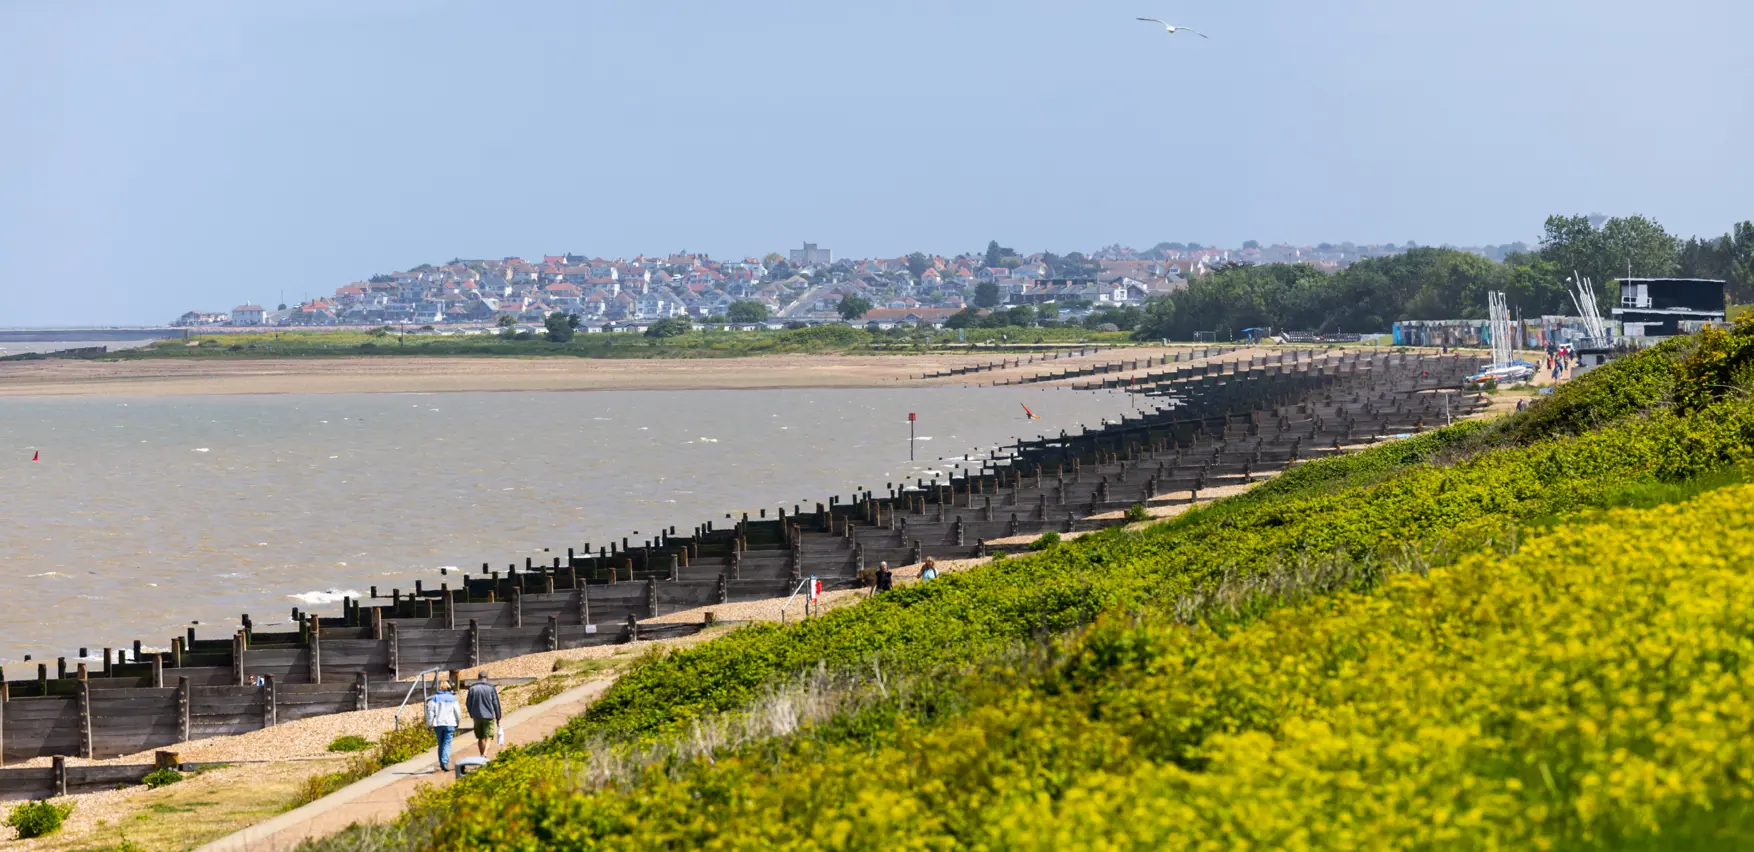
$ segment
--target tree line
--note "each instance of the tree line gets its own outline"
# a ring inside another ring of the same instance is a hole
[[[1515,316],[1577,315],[1571,292],[1573,275],[1591,278],[1603,315],[1618,301],[1617,279],[1624,277],[1683,277],[1725,279],[1731,303],[1754,301],[1754,223],[1742,222],[1721,237],[1681,240],[1647,217],[1634,216],[1596,221],[1587,216],[1550,216],[1540,246],[1531,251],[1509,253],[1501,263],[1473,253],[1444,248],[1413,248],[1400,255],[1362,260],[1331,275],[1309,264],[1226,264],[1191,282],[1185,290],[1149,301],[1137,331],[1139,338],[1188,338],[1198,331],[1236,334],[1245,328],[1329,332],[1383,332],[1400,320],[1482,319],[1487,316],[1487,292],[1502,291]]]

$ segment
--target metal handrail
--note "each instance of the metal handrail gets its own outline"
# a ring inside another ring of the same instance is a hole
[[[418,673],[406,693],[403,700],[398,706],[393,727],[399,730],[400,726],[400,715],[411,697],[416,686],[421,687],[423,702],[430,697],[425,688],[425,677],[429,674],[434,675],[434,684],[436,689],[437,675],[447,671],[445,667],[424,670]]]

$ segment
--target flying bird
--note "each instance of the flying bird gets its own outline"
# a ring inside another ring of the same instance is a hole
[[[1208,38],[1208,36],[1186,27],[1179,27],[1155,18],[1147,18],[1141,17],[1136,20],[1156,23],[1164,26],[1168,34],[1173,35],[1179,32],[1186,32],[1198,35],[1202,38]]]

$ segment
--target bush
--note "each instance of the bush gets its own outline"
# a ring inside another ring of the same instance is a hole
[[[1130,523],[1137,523],[1146,521],[1150,519],[1149,513],[1145,505],[1137,503],[1127,509],[1125,513],[1125,519]]]
[[[782,817],[759,836],[783,846],[800,840],[803,822],[841,826],[854,837],[916,831],[920,847],[1024,845],[1022,835],[1074,837],[1129,827],[1141,818],[1138,846],[1200,845],[1220,829],[1246,830],[1257,847],[1295,845],[1280,829],[1303,820],[1323,831],[1322,806],[1361,807],[1381,792],[1396,805],[1345,817],[1406,841],[1395,845],[1466,845],[1482,822],[1525,841],[1636,835],[1669,824],[1684,790],[1631,780],[1726,777],[1717,763],[1675,765],[1674,756],[1742,761],[1745,747],[1728,742],[1722,729],[1740,714],[1681,707],[1695,751],[1678,742],[1652,763],[1660,737],[1637,727],[1661,713],[1602,714],[1603,701],[1681,700],[1692,694],[1661,678],[1695,677],[1721,691],[1743,682],[1746,606],[1694,606],[1713,592],[1684,599],[1685,619],[1660,619],[1648,609],[1682,599],[1687,576],[1737,602],[1754,597],[1728,566],[1745,564],[1754,533],[1728,531],[1728,507],[1754,501],[1754,488],[1727,495],[1697,522],[1662,514],[1590,530],[1508,563],[1491,541],[1517,552],[1516,524],[1613,504],[1616,495],[1657,483],[1679,483],[1751,458],[1754,407],[1735,395],[1691,413],[1643,404],[1673,395],[1672,354],[1660,348],[1623,359],[1632,390],[1589,381],[1594,371],[1526,413],[1493,424],[1466,423],[1354,455],[1311,461],[1253,490],[1142,530],[1109,529],[1038,553],[960,572],[947,582],[909,586],[788,628],[757,624],[689,649],[646,657],[594,704],[535,750],[514,753],[417,806],[415,819],[437,824],[433,846],[588,847],[614,836],[630,845],[708,846],[727,836],[751,836],[752,818]],[[750,750],[747,759],[666,763],[645,783],[596,792],[578,787],[579,756],[691,735],[694,721],[754,706],[803,670],[852,671],[880,655],[890,682],[954,671],[974,672],[962,688],[903,694],[893,702]],[[1325,591],[1362,591],[1273,614],[1273,600],[1290,599],[1278,571]],[[1624,821],[1588,778],[1620,778],[1640,804]],[[1263,604],[1224,598],[1210,610],[1179,608],[1214,588],[1259,589]],[[1417,801],[1450,809],[1446,832],[1424,844],[1395,832],[1434,825]],[[1002,656],[1060,635],[1063,644],[1035,656],[1053,677]],[[1208,823],[1181,803],[1248,801]],[[1369,771],[1368,795],[1334,797],[1350,772]],[[893,802],[854,814],[861,790],[895,790]],[[1625,657],[1648,649],[1689,649],[1660,664]],[[1593,750],[1586,724],[1614,727],[1614,741]],[[1462,578],[1443,588],[1388,568]],[[1467,678],[1434,677],[1434,659],[1469,669]],[[1637,757],[1640,771],[1617,776],[1610,754]],[[1695,559],[1668,552],[1697,538],[1712,541]],[[1624,697],[1591,672],[1634,679]],[[1700,814],[1750,812],[1699,799]],[[1723,708],[1739,706],[1735,695],[1699,694]],[[1188,630],[1177,619],[1209,619],[1210,630]],[[1136,815],[1104,811],[1130,801],[1143,806]]]
[[[656,321],[649,325],[644,333],[646,338],[660,339],[680,336],[688,334],[694,330],[692,320],[686,317],[673,317]]]
[[[58,831],[73,808],[73,803],[57,804],[46,801],[36,801],[21,804],[12,808],[7,818],[1,825],[14,828],[19,838],[26,839],[46,836]]]
[[[1058,532],[1050,531],[1042,535],[1029,545],[1029,549],[1033,551],[1041,551],[1051,549],[1061,544],[1061,536]]]
[[[378,741],[377,760],[383,766],[389,766],[412,758],[429,749],[436,747],[437,743],[436,737],[430,729],[418,724],[387,731]]]
[[[343,735],[334,739],[327,747],[328,752],[343,753],[361,752],[371,747],[372,743],[364,737],[356,735]]]
[[[174,768],[164,767],[151,772],[142,779],[142,783],[151,790],[177,783],[184,780],[184,774]]]

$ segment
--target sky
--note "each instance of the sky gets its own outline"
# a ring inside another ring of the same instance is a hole
[[[1683,235],[1720,233],[1754,214],[1754,51],[1745,50],[1754,4],[1737,0],[1474,0],[1465,4],[1381,0],[1174,2],[1163,0],[861,0],[705,0],[457,2],[434,0],[216,0],[205,2],[0,0],[0,326],[163,324],[186,310],[299,301],[371,275],[449,259],[575,253],[613,257],[689,250],[736,258],[816,242],[846,257],[981,250],[991,238],[1027,253],[1179,241],[1498,243],[1535,240],[1552,213],[1645,214]],[[1169,35],[1135,16],[1161,17],[1211,36]]]

